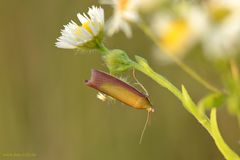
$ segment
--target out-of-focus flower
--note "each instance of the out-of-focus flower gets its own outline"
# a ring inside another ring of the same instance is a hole
[[[206,10],[208,14],[209,20],[209,25],[208,30],[205,34],[204,43],[204,47],[207,57],[211,58],[225,58],[230,57],[234,55],[239,51],[240,47],[239,48],[240,42],[240,1],[238,0],[210,0],[205,3]]]
[[[151,104],[146,95],[140,92],[133,87],[117,78],[103,72],[96,70],[92,70],[92,72],[91,79],[86,81],[86,85],[95,89],[96,89],[101,92],[127,105],[137,109],[145,109],[149,112],[154,112],[154,109],[153,109]],[[99,98],[104,99],[102,96]]]
[[[71,49],[79,48],[84,49],[93,49],[97,47],[98,43],[102,43],[101,42],[103,38],[104,30],[104,11],[100,6],[99,8],[94,6],[92,6],[88,11],[88,16],[84,13],[82,14],[78,13],[77,16],[81,23],[80,27],[76,22],[72,21],[68,24],[64,26],[64,28],[61,32],[62,35],[58,38],[57,37],[56,47],[60,48]]]
[[[153,18],[152,23],[153,32],[155,33],[159,41],[160,51],[156,48],[154,51],[154,56],[159,59],[166,63],[172,62],[171,60],[167,55],[177,56],[179,58],[186,54],[188,50],[192,48],[201,37],[203,32],[206,30],[206,18],[205,14],[201,10],[201,8],[193,6],[191,8],[190,6],[183,10],[177,15],[169,13],[159,13]]]
[[[139,17],[137,11],[139,0],[101,0],[99,1],[103,4],[108,4],[113,6],[114,10],[113,16],[110,19],[107,25],[107,32],[109,36],[113,36],[112,35],[120,30],[121,30],[125,33],[127,37],[131,37],[132,34],[129,22],[135,22],[139,20]]]
[[[139,0],[138,6],[138,10],[142,12],[148,12],[153,10],[159,7],[162,3],[166,1],[167,0]]]

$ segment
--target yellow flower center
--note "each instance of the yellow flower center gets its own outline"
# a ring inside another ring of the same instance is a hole
[[[89,23],[91,22],[87,21],[86,22],[82,24],[82,27],[88,31],[90,33],[92,33],[90,26],[89,28]],[[76,35],[81,36],[82,32],[79,26],[77,29],[76,27],[75,34],[78,34]]]
[[[171,54],[175,54],[179,53],[180,50],[184,49],[185,45],[186,44],[189,37],[190,33],[189,27],[186,21],[181,20],[178,20],[171,22],[166,30],[161,36],[160,40],[160,44],[163,50],[168,53]]]
[[[118,6],[120,11],[124,11],[127,7],[129,1],[127,0],[119,0]]]
[[[219,6],[220,7],[214,6],[210,6],[210,16],[213,21],[217,23],[218,23],[222,22],[225,18],[231,14],[231,10],[228,8],[226,8],[222,6],[223,7]]]
[[[88,21],[82,24],[83,29],[84,27],[88,32],[92,33],[90,26],[89,28],[90,21]]]

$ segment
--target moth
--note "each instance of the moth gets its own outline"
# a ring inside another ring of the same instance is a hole
[[[123,81],[111,75],[101,71],[93,69],[91,73],[91,78],[90,80],[86,80],[85,83],[86,85],[95,89],[127,105],[136,109],[137,109],[147,110],[148,113],[147,120],[144,126],[140,141],[141,142],[143,134],[146,128],[149,118],[150,113],[154,111],[147,95],[137,90],[137,89]]]

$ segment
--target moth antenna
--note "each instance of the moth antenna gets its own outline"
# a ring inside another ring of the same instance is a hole
[[[147,111],[150,112],[149,115],[148,125],[151,126],[152,119],[151,112],[154,112],[150,110],[151,111]]]
[[[148,92],[147,91],[143,85],[139,82],[137,78],[136,79],[135,69],[133,69],[133,77],[136,82],[136,84],[138,84],[144,91],[147,96],[149,96]]]
[[[139,144],[141,144],[143,137],[144,134],[146,130],[149,120],[150,114],[152,111],[151,110],[147,110],[147,118],[145,123],[144,126],[143,130],[142,130],[139,142]]]

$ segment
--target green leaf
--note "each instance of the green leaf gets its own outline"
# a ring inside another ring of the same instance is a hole
[[[213,108],[211,111],[210,119],[211,125],[211,132],[212,136],[214,139],[216,144],[221,152],[227,160],[240,160],[240,157],[226,144],[220,133],[217,122],[216,113],[216,108]]]
[[[221,106],[222,106],[226,99],[225,95],[221,93],[213,93],[211,94],[210,94],[200,100],[198,104],[199,108],[200,109],[204,111],[207,109],[216,108],[220,107]]]
[[[193,112],[194,109],[195,111],[196,106],[194,102],[192,100],[185,87],[184,86],[183,84],[182,86],[182,90],[183,102],[187,108],[187,110],[191,112],[192,114]]]
[[[145,68],[150,68],[148,64],[147,60],[139,56],[135,55],[135,60],[136,58],[137,63]]]

